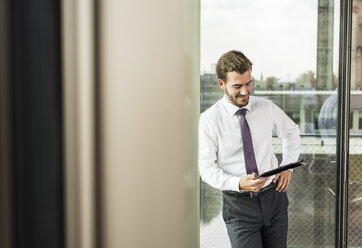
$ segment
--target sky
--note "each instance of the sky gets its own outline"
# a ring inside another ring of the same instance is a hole
[[[259,80],[262,72],[264,78],[274,76],[283,81],[293,81],[301,74],[308,71],[316,71],[317,46],[318,0],[201,0],[201,73],[211,71],[212,66],[224,52],[234,49],[242,51],[253,63],[253,77]],[[335,49],[334,56],[338,55],[338,50],[339,2],[335,1],[335,25],[334,45]],[[338,61],[334,60],[335,64],[335,71],[337,71]]]

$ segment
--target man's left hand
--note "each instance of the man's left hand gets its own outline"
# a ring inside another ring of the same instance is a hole
[[[280,192],[285,192],[287,189],[289,185],[291,177],[292,172],[291,170],[287,170],[287,171],[282,172],[276,175],[274,179],[273,178],[273,182],[276,182],[279,178],[278,186],[277,184],[276,190]]]

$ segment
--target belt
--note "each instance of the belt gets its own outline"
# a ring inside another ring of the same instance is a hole
[[[246,197],[250,198],[259,196],[268,192],[276,188],[277,184],[278,183],[271,182],[269,185],[263,188],[259,191],[257,196],[254,196],[251,191],[238,192],[234,191],[221,191],[225,194],[229,196],[236,197],[236,198],[241,197]]]

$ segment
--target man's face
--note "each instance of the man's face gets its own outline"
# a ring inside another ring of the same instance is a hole
[[[242,74],[235,72],[228,72],[226,77],[227,81],[227,82],[222,81],[224,80],[219,79],[218,82],[219,87],[224,90],[225,93],[229,101],[230,102],[240,108],[248,104],[249,98],[252,88],[251,74],[251,70],[248,70]]]

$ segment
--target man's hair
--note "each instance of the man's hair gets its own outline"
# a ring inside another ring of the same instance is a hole
[[[235,50],[233,50],[223,54],[219,59],[216,66],[216,71],[219,79],[223,80],[225,83],[227,79],[227,73],[235,71],[236,72],[242,74],[249,70],[252,70],[252,63],[242,52]]]

